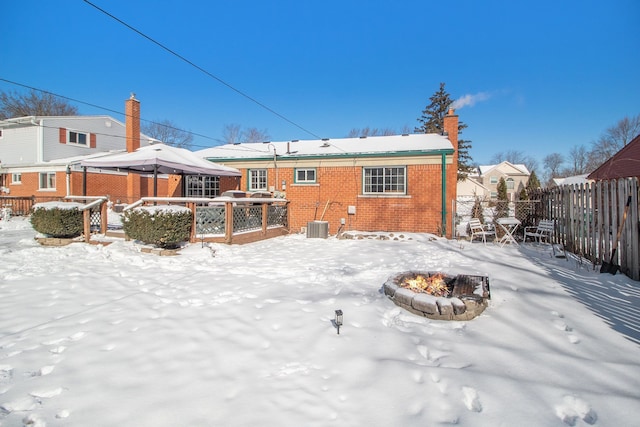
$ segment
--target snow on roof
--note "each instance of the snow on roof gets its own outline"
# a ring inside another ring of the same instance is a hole
[[[195,153],[205,158],[243,159],[256,158],[269,158],[275,155],[286,157],[358,155],[373,154],[387,154],[409,152],[429,152],[445,150],[453,150],[453,146],[447,137],[436,134],[410,134],[406,135],[378,136],[373,137],[312,140],[297,140],[276,142],[229,144],[204,149]]]
[[[583,174],[579,175],[561,178],[554,178],[553,180],[555,184],[559,186],[562,185],[585,184],[594,181],[587,178],[589,174]]]
[[[491,171],[492,169],[500,167],[505,165],[510,166],[514,168],[518,171],[523,174],[530,175],[527,167],[523,164],[513,164],[507,161],[505,161],[499,164],[489,165],[481,165],[478,167],[480,171],[480,175],[484,175]]]

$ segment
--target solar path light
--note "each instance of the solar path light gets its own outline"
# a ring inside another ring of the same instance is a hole
[[[340,334],[340,327],[343,323],[343,314],[342,310],[336,310],[335,313],[335,322],[337,329],[337,334]]]

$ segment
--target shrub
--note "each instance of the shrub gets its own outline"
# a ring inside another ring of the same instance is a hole
[[[61,238],[72,238],[80,236],[83,232],[83,211],[78,209],[83,205],[76,203],[66,203],[48,202],[34,205],[30,220],[33,227],[37,232],[44,234],[50,237]]]
[[[192,222],[192,214],[190,209],[172,206],[155,206],[153,207],[143,207],[125,211],[123,218],[123,229],[127,236],[133,239],[162,248],[178,248],[181,242],[189,241]]]

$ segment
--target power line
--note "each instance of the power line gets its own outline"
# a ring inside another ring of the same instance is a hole
[[[58,94],[31,86],[13,81],[0,77],[0,81],[32,90],[47,94],[70,101],[77,103],[82,104],[124,116],[125,118],[130,116],[123,112],[100,106],[95,104]],[[141,120],[147,123],[186,133],[203,138],[222,143],[226,142],[223,140],[194,132],[178,128],[161,123],[140,118]],[[200,146],[196,144],[190,144],[194,146]],[[207,148],[207,146],[202,146],[200,147]]]
[[[218,77],[176,52],[149,36],[118,18],[100,7],[87,0],[82,0],[86,3],[138,34],[183,61],[232,90],[233,91],[287,122],[318,139],[321,139],[321,137],[301,126],[266,105],[240,90]]]

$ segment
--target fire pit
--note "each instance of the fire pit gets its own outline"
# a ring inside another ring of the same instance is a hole
[[[487,306],[490,298],[489,278],[485,276],[469,275],[461,275],[453,276],[437,272],[404,272],[390,277],[383,286],[384,293],[397,305],[415,314],[438,320],[470,320],[482,313]]]

